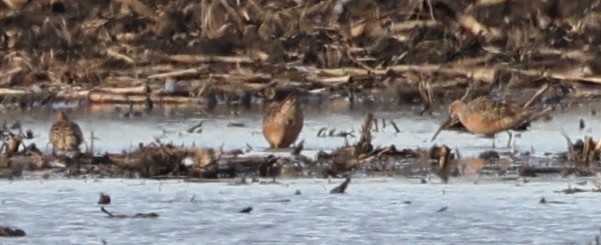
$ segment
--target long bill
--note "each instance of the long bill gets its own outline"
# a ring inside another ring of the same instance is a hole
[[[452,125],[458,122],[458,119],[455,117],[448,117],[441,125],[435,133],[431,139],[431,141],[434,141],[435,139],[443,129]]]

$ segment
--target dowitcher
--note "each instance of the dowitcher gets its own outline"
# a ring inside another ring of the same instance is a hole
[[[58,113],[56,122],[51,126],[49,137],[51,143],[53,147],[53,154],[56,155],[57,151],[64,152],[74,152],[79,153],[79,146],[83,141],[83,135],[81,130],[78,124],[74,122],[69,119],[65,112]]]
[[[466,103],[460,100],[454,101],[449,108],[449,117],[436,132],[432,139],[434,140],[441,130],[459,121],[466,129],[472,133],[484,135],[488,137],[492,137],[497,133],[513,129],[521,126],[529,122],[538,116],[549,111],[550,109],[539,110],[528,107],[518,107],[494,101],[484,95]]]
[[[263,121],[263,135],[269,143],[272,148],[286,148],[298,138],[303,126],[303,114],[298,99],[295,95],[291,94],[281,103],[273,106],[267,111]]]

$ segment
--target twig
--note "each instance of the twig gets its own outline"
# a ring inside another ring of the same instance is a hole
[[[549,88],[549,85],[550,84],[546,83],[532,96],[532,98],[523,105],[523,108],[529,108],[534,102],[536,100]]]
[[[128,6],[135,12],[139,15],[143,17],[147,18],[156,23],[160,22],[159,21],[158,15],[152,10],[139,1],[137,0],[115,0],[113,1],[119,2]]]
[[[330,189],[330,194],[341,194],[345,193],[345,191],[350,183],[351,182],[351,178],[349,177],[347,177],[344,182],[340,184],[340,185],[336,187],[331,190]]]
[[[194,55],[180,54],[178,55],[171,55],[165,58],[169,60],[182,63],[194,64],[199,63],[217,62],[232,63],[254,63],[254,60],[247,56],[220,56],[198,55]]]
[[[202,129],[198,130],[197,129],[201,128],[204,122],[204,121],[205,120],[201,121],[187,130],[188,133],[198,132],[202,132]]]
[[[172,77],[188,76],[192,75],[196,75],[203,72],[208,70],[209,66],[207,65],[203,65],[197,68],[193,68],[176,71],[154,74],[147,77],[147,78],[152,79],[160,79]]]
[[[120,53],[114,50],[109,48],[108,50],[107,48],[107,55],[108,55],[114,58],[119,59],[131,64],[135,64],[136,62],[134,59],[126,55]]]
[[[394,121],[390,120],[390,124],[392,125],[396,132],[396,133],[400,133],[401,132],[400,130]]]

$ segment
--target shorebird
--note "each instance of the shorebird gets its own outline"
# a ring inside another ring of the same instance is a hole
[[[465,99],[470,92],[469,88],[465,95],[461,100],[456,100],[449,106],[449,116],[432,137],[432,142],[442,130],[459,122],[471,133],[479,134],[493,138],[493,148],[494,146],[494,135],[499,132],[508,131],[510,138],[508,142],[508,147],[511,142],[513,135],[509,130],[516,129],[516,130],[525,128],[533,120],[551,110],[550,107],[541,110],[532,107],[533,103],[549,88],[549,84],[545,84],[521,107],[494,101],[485,95],[465,103]]]
[[[469,132],[477,134],[481,134],[487,137],[493,137],[497,133],[517,128],[531,121],[542,114],[548,112],[550,108],[541,110],[529,107],[518,107],[494,101],[485,96],[482,96],[468,102],[457,100],[452,103],[449,108],[449,118],[441,125],[432,138],[434,140],[441,130],[460,121]]]
[[[275,105],[268,109],[263,121],[263,134],[265,138],[269,143],[272,148],[286,148],[298,138],[303,126],[303,114],[298,99],[295,95],[290,94],[282,103]]]
[[[79,153],[79,146],[83,141],[83,135],[81,130],[78,124],[74,122],[69,119],[65,112],[59,112],[57,116],[57,120],[51,127],[49,137],[51,143],[53,147],[53,154],[56,155],[57,151],[64,152],[72,152]]]

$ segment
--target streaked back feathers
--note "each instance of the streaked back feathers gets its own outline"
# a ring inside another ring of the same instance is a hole
[[[79,151],[78,147],[83,141],[83,135],[81,130],[78,124],[70,120],[64,112],[60,112],[57,116],[57,121],[51,126],[49,138],[52,144],[55,151]]]

